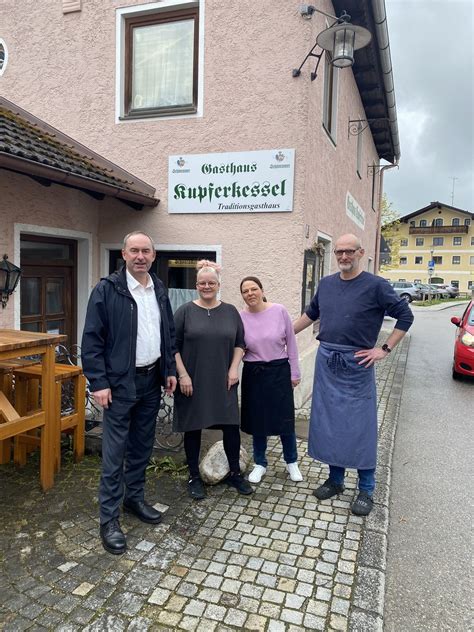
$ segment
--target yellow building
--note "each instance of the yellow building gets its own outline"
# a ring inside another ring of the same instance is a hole
[[[432,262],[431,283],[449,283],[460,288],[460,292],[469,292],[474,289],[474,213],[438,202],[433,202],[427,206],[401,218],[397,233],[400,243],[398,267],[383,271],[382,275],[389,280],[428,283],[430,275],[430,262]]]

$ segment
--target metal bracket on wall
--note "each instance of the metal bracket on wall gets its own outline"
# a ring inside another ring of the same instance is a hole
[[[301,73],[301,69],[309,57],[313,57],[317,58],[316,66],[313,72],[310,73],[311,81],[315,80],[317,76],[317,72],[320,61],[324,52],[323,48],[319,54],[313,52],[319,44],[316,43],[306,56],[301,64],[298,69],[293,69],[292,74],[293,77],[298,77]]]
[[[363,119],[348,119],[348,139],[351,135],[354,136],[358,136],[370,125],[388,121],[389,119],[385,117],[379,118]]]

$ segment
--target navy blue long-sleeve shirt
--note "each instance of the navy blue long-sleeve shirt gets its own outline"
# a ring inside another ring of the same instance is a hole
[[[374,348],[382,326],[385,313],[396,319],[395,328],[407,332],[414,320],[413,314],[406,301],[401,299],[385,279],[364,271],[353,279],[343,280],[338,273],[324,277],[320,281],[317,292],[306,311],[306,315],[313,321],[320,319],[320,329],[317,338],[324,342],[355,346],[364,349]]]

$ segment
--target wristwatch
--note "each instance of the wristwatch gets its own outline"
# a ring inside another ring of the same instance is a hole
[[[381,347],[384,352],[390,353],[392,350],[386,343],[381,346],[383,347]]]

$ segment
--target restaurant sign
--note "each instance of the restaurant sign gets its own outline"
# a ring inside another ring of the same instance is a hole
[[[347,191],[346,198],[346,213],[352,221],[354,221],[361,229],[365,229],[365,213],[352,195]]]
[[[168,213],[238,213],[261,212],[291,212],[293,207],[294,163],[295,149],[277,149],[245,152],[178,155],[169,157],[168,200]]]

